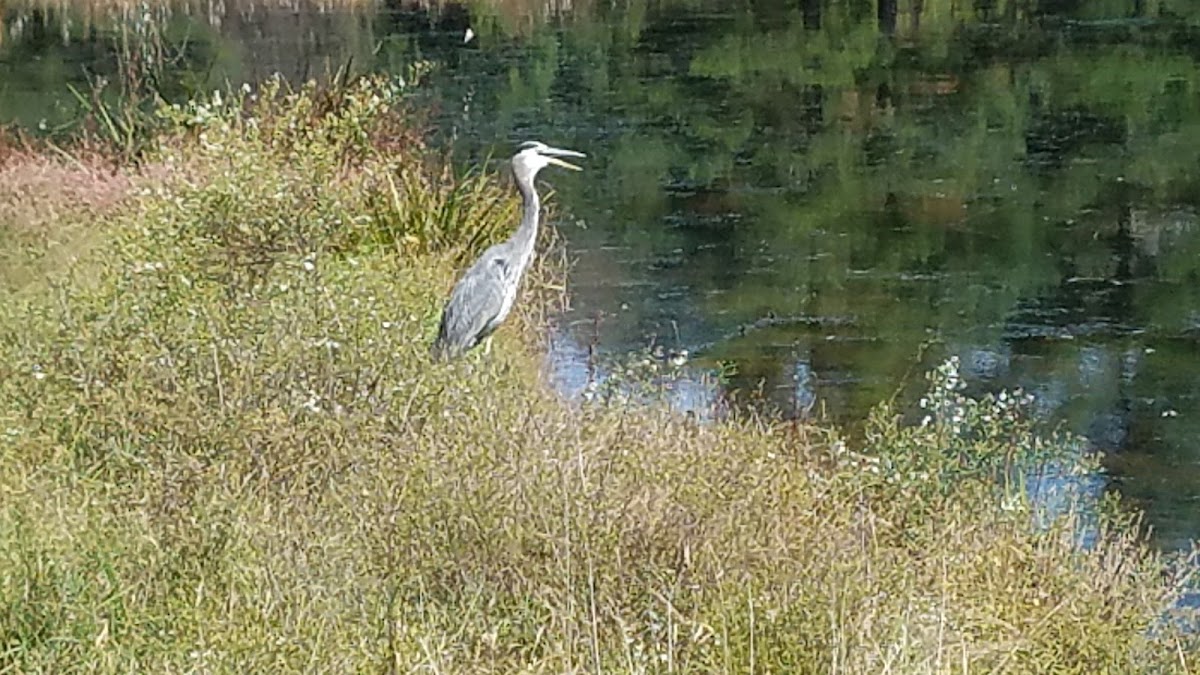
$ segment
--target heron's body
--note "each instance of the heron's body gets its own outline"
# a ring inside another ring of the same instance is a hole
[[[557,159],[553,155],[583,156],[575,152],[550,148],[540,143],[525,143],[526,148],[513,157],[514,174],[523,199],[523,214],[520,226],[511,238],[488,248],[483,254],[464,274],[454,288],[443,310],[439,331],[432,348],[433,355],[440,358],[451,358],[459,356],[474,348],[493,333],[511,313],[523,275],[533,258],[540,217],[540,200],[532,181],[539,170],[548,164],[556,164],[578,170],[575,166]]]

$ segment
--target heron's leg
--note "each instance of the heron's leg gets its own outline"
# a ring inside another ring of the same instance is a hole
[[[484,356],[490,355],[491,348],[492,346],[492,342],[493,336],[489,335],[485,340]]]

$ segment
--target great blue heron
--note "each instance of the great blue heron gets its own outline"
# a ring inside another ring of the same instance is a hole
[[[521,149],[511,160],[516,182],[523,199],[523,213],[520,225],[514,235],[505,241],[489,247],[456,284],[443,310],[439,331],[431,350],[434,357],[442,359],[460,356],[487,339],[485,354],[490,352],[490,336],[507,317],[513,306],[522,277],[533,256],[540,216],[540,200],[534,184],[535,177],[542,168],[552,164],[578,171],[582,169],[557,157],[586,157],[583,153],[550,147],[540,142],[530,141],[521,144]]]

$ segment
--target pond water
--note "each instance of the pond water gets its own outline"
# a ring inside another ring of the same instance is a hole
[[[53,130],[71,119],[76,105],[66,86],[87,87],[87,73],[116,80],[127,63],[167,57],[154,85],[169,98],[280,73],[297,80],[338,70],[400,72],[418,58],[434,65],[425,95],[436,108],[436,137],[467,163],[510,154],[517,142],[532,138],[589,153],[584,174],[547,173],[572,257],[572,309],[562,316],[551,359],[564,389],[575,391],[583,382],[588,344],[613,355],[655,344],[689,350],[696,373],[729,362],[738,370],[724,386],[689,390],[697,401],[760,387],[766,403],[785,413],[852,422],[893,394],[910,408],[923,385],[919,374],[953,354],[978,390],[1020,387],[1035,394],[1040,414],[1084,435],[1108,456],[1107,486],[1145,506],[1159,545],[1179,547],[1200,533],[1200,215],[1200,6],[1188,0],[790,0],[657,0],[522,2],[360,5],[226,0],[106,11],[90,4],[0,4],[0,120]]]

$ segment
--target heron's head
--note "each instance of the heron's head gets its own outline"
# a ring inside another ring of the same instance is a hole
[[[518,179],[531,182],[540,170],[549,165],[555,165],[577,171],[583,170],[579,167],[561,159],[559,157],[586,157],[584,153],[551,147],[536,141],[528,141],[520,145],[521,149],[512,159],[513,169]]]

